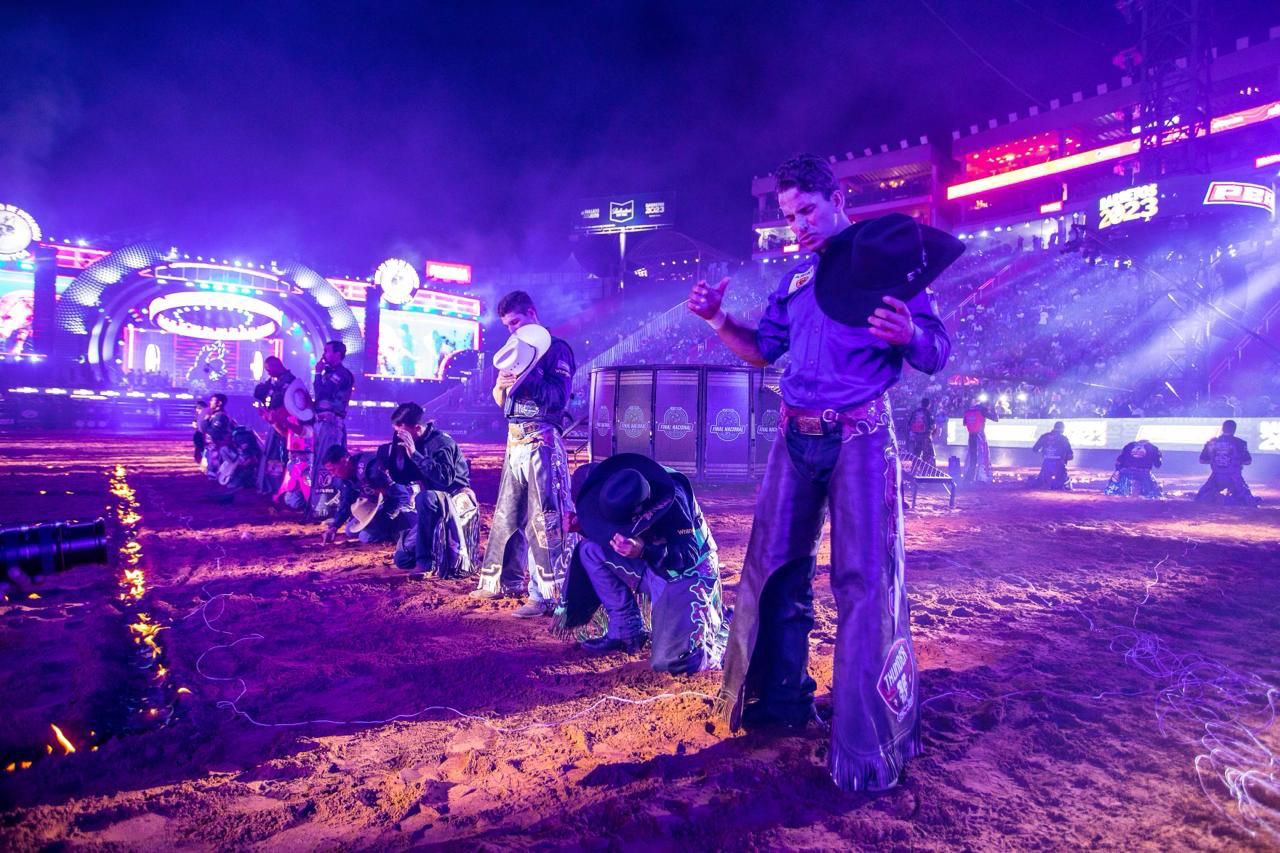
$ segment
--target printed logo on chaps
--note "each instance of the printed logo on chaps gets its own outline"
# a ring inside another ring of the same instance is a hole
[[[899,639],[889,649],[880,678],[877,683],[877,688],[883,700],[900,722],[914,706],[916,683],[916,668],[906,639]]]

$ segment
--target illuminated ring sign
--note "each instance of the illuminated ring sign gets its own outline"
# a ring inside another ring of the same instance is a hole
[[[420,283],[420,278],[415,268],[405,260],[394,258],[385,261],[375,270],[374,282],[381,287],[384,301],[399,305],[411,301]]]
[[[8,260],[24,257],[31,243],[41,238],[41,230],[35,220],[25,211],[10,204],[0,205],[0,260]]]
[[[149,313],[154,324],[164,330],[189,337],[208,340],[239,341],[261,340],[270,337],[279,330],[283,322],[283,314],[280,309],[263,300],[245,295],[219,292],[176,292],[157,297],[149,304]],[[216,327],[192,321],[189,317],[208,310],[233,312],[242,318],[237,325]]]

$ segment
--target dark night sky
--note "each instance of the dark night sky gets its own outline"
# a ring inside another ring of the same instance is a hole
[[[7,5],[0,31],[0,200],[28,208],[55,236],[155,240],[219,256],[302,260],[326,272],[366,274],[388,254],[465,260],[508,267],[544,267],[566,256],[569,217],[577,198],[619,192],[675,190],[681,230],[740,255],[749,251],[750,179],[798,150],[837,155],[966,126],[1027,108],[1029,100],[987,68],[932,16],[922,0],[883,2],[587,2],[331,4],[290,0],[239,4],[204,2]],[[1109,59],[1137,37],[1108,0],[927,0],[990,63],[1041,102],[1120,77]],[[1214,28],[1221,43],[1280,23],[1272,0],[1218,0]]]

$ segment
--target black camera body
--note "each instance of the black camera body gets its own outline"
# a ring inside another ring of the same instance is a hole
[[[0,528],[0,570],[7,572],[16,569],[33,578],[65,571],[83,565],[100,565],[108,562],[106,523],[102,517],[90,522],[53,522]]]

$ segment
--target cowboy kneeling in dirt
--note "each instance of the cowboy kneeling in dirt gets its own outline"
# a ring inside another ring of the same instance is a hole
[[[720,667],[728,636],[715,542],[686,477],[640,454],[621,454],[575,472],[574,482],[582,481],[576,498],[577,522],[584,537],[574,552],[566,586],[565,611],[558,628],[565,631],[588,624],[602,606],[609,620],[605,636],[580,643],[587,653],[635,652],[651,641],[651,668],[679,675]],[[651,605],[651,632],[646,631],[640,599],[646,597]]]

